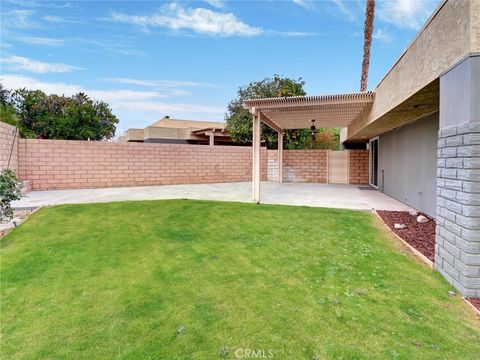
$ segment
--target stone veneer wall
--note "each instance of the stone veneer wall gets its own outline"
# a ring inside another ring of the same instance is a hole
[[[466,297],[480,297],[480,123],[470,123],[446,128],[439,130],[438,149],[437,211],[437,232],[435,255],[435,268]]]
[[[15,127],[0,121],[0,172],[7,167],[9,158],[11,152],[11,156],[9,168],[15,171],[18,171],[18,133],[15,139]],[[12,149],[12,143],[13,145],[13,152]]]

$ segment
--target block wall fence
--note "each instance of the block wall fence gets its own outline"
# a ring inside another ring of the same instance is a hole
[[[119,143],[108,142],[26,139],[17,138],[12,153],[11,168],[16,170],[21,180],[31,180],[32,190],[42,190],[88,188],[180,184],[232,182],[251,181],[252,160],[251,147],[221,146],[209,146],[174,144]],[[284,182],[310,182],[323,183],[327,182],[328,150],[283,150]],[[350,176],[350,184],[368,184],[368,152],[363,150],[354,150],[349,152]],[[278,181],[278,151],[261,148],[261,180]],[[14,136],[14,127],[0,122],[1,148],[0,154],[2,170],[6,166]]]
[[[0,170],[9,167],[18,173],[18,143],[19,137],[16,131],[15,127],[2,122],[0,122]],[[10,164],[8,163],[10,158]]]
[[[283,182],[304,182],[327,183],[328,161],[328,150],[283,150]],[[345,150],[348,151],[349,162],[348,179],[349,184],[367,185],[369,181],[369,176],[368,172],[369,164],[369,154],[368,150]],[[278,181],[278,154],[277,150],[268,150],[267,155],[267,177],[269,181]]]

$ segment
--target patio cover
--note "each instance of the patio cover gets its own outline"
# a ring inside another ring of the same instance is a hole
[[[314,118],[316,128],[344,128],[367,112],[374,100],[374,92],[355,93],[315,96],[308,96],[250,99],[244,101],[244,107],[250,110],[253,116],[253,137],[252,146],[253,150],[252,189],[254,201],[260,202],[260,122],[264,123],[278,132],[279,182],[282,182],[283,174],[283,133],[285,129],[309,129]]]

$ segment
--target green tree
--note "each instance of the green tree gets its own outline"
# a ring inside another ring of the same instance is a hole
[[[0,82],[0,120],[11,125],[16,126],[18,122],[13,105],[11,101],[11,93],[7,88],[6,90]]]
[[[7,96],[0,92],[2,104],[4,100],[14,111],[17,125],[23,137],[32,138],[57,139],[80,140],[101,140],[108,139],[114,136],[118,120],[106,102],[92,100],[85,93],[79,93],[70,97],[54,95],[48,95],[39,90],[18,89]]]
[[[273,78],[266,78],[260,81],[252,82],[246,86],[239,88],[237,98],[231,101],[228,105],[227,111],[225,119],[226,123],[226,128],[235,142],[242,143],[247,143],[252,141],[252,116],[247,109],[243,108],[243,100],[247,99],[279,97],[294,96],[302,96],[307,95],[303,87],[305,83],[301,78],[297,80],[287,78],[283,78],[275,74]],[[311,132],[307,129],[300,129],[298,130],[286,130],[284,136],[286,149],[297,149],[306,148],[311,142]],[[262,123],[261,132],[261,139],[266,142],[268,148],[275,148],[277,145],[277,132]]]

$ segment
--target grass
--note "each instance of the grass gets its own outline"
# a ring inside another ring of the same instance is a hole
[[[70,205],[47,208],[32,215],[27,222],[4,238],[1,243],[1,359],[92,359],[109,358],[132,359],[217,359],[263,355],[277,359],[477,359],[480,352],[480,330],[473,314],[458,297],[449,297],[447,293],[451,288],[440,276],[414,260],[377,225],[375,217],[366,212],[296,207],[178,200],[174,201],[131,202],[85,205]]]

